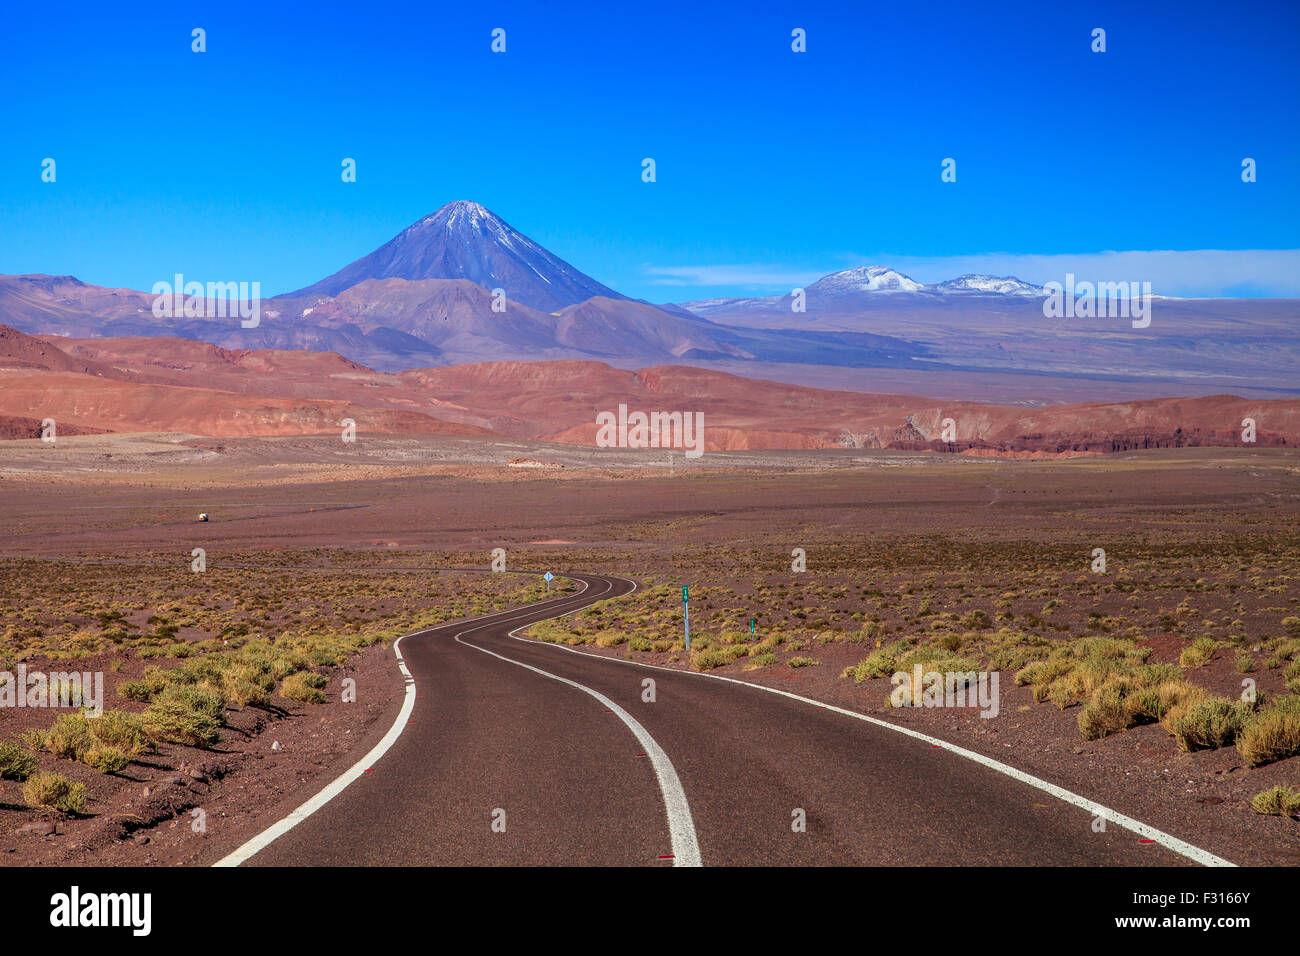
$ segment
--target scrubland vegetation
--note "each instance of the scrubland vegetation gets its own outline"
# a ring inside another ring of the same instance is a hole
[[[40,758],[78,762],[105,774],[122,774],[132,761],[166,744],[209,749],[218,743],[229,708],[253,707],[275,712],[296,704],[319,705],[331,698],[330,682],[353,655],[415,629],[532,601],[546,594],[543,583],[522,576],[390,571],[371,558],[350,556],[328,567],[332,555],[318,552],[280,552],[272,556],[228,557],[199,574],[174,556],[150,555],[128,564],[0,559],[0,670],[13,672],[20,661],[29,668],[107,671],[103,714],[38,711],[42,716],[57,714],[48,725],[26,729],[6,740],[0,724],[0,778],[23,782],[23,800],[31,806],[78,814],[86,806],[86,786],[41,769]]]

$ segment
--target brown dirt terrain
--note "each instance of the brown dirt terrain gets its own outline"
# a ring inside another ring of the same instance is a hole
[[[674,412],[704,416],[704,447],[710,451],[853,448],[919,450],[990,457],[1073,456],[1153,448],[1209,446],[1294,446],[1300,443],[1300,399],[1265,400],[1227,395],[1028,407],[801,387],[675,364],[628,371],[595,361],[489,362],[382,374],[332,352],[227,349],[185,339],[69,339],[29,336],[0,325],[0,415],[29,419],[53,418],[61,425],[120,432],[180,431],[207,436],[342,434],[342,421],[352,419],[359,431],[384,434],[493,434],[500,437],[596,445],[598,415],[626,406],[630,412]],[[1254,422],[1252,438],[1243,439],[1247,418]]]
[[[1177,664],[1196,639],[1213,639],[1209,663],[1182,668],[1187,678],[1212,693],[1234,696],[1248,676],[1266,697],[1283,695],[1294,658],[1279,657],[1300,609],[1295,569],[1300,550],[1300,456],[1287,449],[1178,449],[1063,461],[1016,461],[878,451],[710,453],[695,463],[646,453],[470,438],[375,438],[344,450],[328,438],[243,439],[184,443],[152,437],[91,436],[67,442],[62,462],[12,445],[0,455],[6,506],[0,517],[0,553],[27,577],[52,559],[141,560],[171,555],[182,578],[192,547],[206,547],[211,575],[229,561],[228,601],[216,606],[183,592],[138,595],[133,615],[142,636],[159,605],[197,622],[188,637],[197,641],[232,613],[265,614],[261,604],[238,611],[259,589],[248,557],[287,566],[314,552],[321,566],[388,567],[379,580],[398,578],[401,566],[487,566],[491,549],[504,546],[512,569],[600,570],[640,580],[638,593],[582,613],[546,636],[586,645],[583,650],[676,667],[700,666],[699,651],[741,646],[753,618],[757,651],[709,666],[911,726],[1010,763],[1235,860],[1282,863],[1300,862],[1300,822],[1253,813],[1250,798],[1276,784],[1300,787],[1300,756],[1249,767],[1232,745],[1186,753],[1158,723],[1091,739],[1079,734],[1079,706],[1040,701],[1003,671],[999,717],[987,720],[966,709],[888,708],[889,679],[840,676],[883,644],[915,637],[923,645],[951,639],[966,653],[1006,631],[1057,644],[1097,635],[1135,642],[1155,661]],[[268,732],[257,734],[212,795],[201,786],[203,805],[226,810],[223,826],[256,829],[275,795],[287,804],[357,750],[344,740],[385,724],[378,692],[370,716],[346,724],[325,705],[292,704],[291,716],[266,719],[285,751],[270,755]],[[185,861],[189,836],[183,815],[148,829],[148,845],[116,837],[119,816],[135,812],[148,780],[176,776],[181,762],[216,780],[212,753],[165,750],[118,799],[110,794],[89,820],[59,820],[62,836],[9,838],[18,853],[45,860]],[[57,652],[85,630],[133,572],[98,565],[97,577],[77,583],[75,603],[56,588],[47,606],[85,608],[82,620],[48,618],[39,637],[19,632],[33,612],[9,595],[2,619],[15,653]],[[272,636],[344,599],[290,590],[267,630]],[[680,585],[690,584],[696,655],[689,660],[680,647]],[[384,650],[374,646],[343,665],[382,686]],[[6,781],[3,815],[14,829],[38,818]],[[103,774],[42,754],[45,763],[104,791]],[[74,457],[87,449],[96,462],[91,503]],[[512,469],[509,458],[563,463],[564,469]],[[1092,575],[1088,561],[1097,546],[1107,552],[1107,574]],[[407,582],[392,596],[393,609],[421,593]],[[229,713],[231,724],[262,716],[247,706]],[[424,595],[429,613],[451,614],[435,594]],[[807,572],[791,571],[794,548],[806,551]],[[241,750],[238,730],[230,730],[218,749]],[[473,578],[461,606],[491,577]]]

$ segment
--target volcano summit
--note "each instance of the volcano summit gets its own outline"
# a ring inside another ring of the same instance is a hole
[[[375,251],[314,284],[289,295],[293,298],[316,294],[334,296],[368,279],[465,279],[487,289],[505,288],[510,299],[544,312],[554,312],[597,296],[613,299],[627,298],[583,273],[523,235],[479,203],[455,200],[416,222]]]

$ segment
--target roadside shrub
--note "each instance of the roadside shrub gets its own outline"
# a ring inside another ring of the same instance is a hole
[[[1179,677],[1160,680],[1139,690],[1135,696],[1134,705],[1147,722],[1158,721],[1170,734],[1174,733],[1174,722],[1190,708],[1210,697],[1209,693],[1202,688]]]
[[[281,697],[306,703],[321,704],[326,702],[326,695],[320,690],[310,685],[306,677],[306,672],[292,674],[281,681],[280,690]]]
[[[99,718],[89,718],[87,722],[90,732],[100,744],[117,750],[129,756],[133,756],[142,752],[149,748],[149,740],[139,716],[118,710],[106,710]]]
[[[731,656],[725,652],[718,649],[707,648],[692,653],[692,663],[696,670],[703,671],[723,666],[731,661]]]
[[[775,664],[777,659],[775,654],[769,652],[756,655],[750,659],[745,669],[749,670],[754,669],[758,669]]]
[[[145,669],[143,676],[140,680],[126,681],[119,685],[117,692],[124,699],[142,702],[150,702],[168,683],[158,668],[150,667]]]
[[[1178,671],[1166,665],[1143,665],[1126,674],[1113,674],[1092,691],[1076,719],[1081,733],[1087,739],[1098,739],[1138,725],[1168,720],[1181,707],[1185,709],[1206,696],[1204,692],[1180,678],[1170,676]]]
[[[859,631],[850,633],[845,636],[847,641],[851,643],[873,643],[881,632],[880,626],[877,622],[871,621],[867,621],[862,626]]]
[[[78,814],[84,812],[86,797],[85,785],[78,783],[74,784],[58,774],[43,772],[35,772],[29,777],[23,787],[23,797],[28,805],[53,809],[61,812]]]
[[[1137,708],[1130,702],[1131,682],[1119,677],[1100,686],[1081,710],[1077,718],[1077,725],[1085,739],[1093,740],[1102,738],[1135,725]]]
[[[959,673],[980,672],[983,666],[978,659],[958,656],[938,646],[920,647],[898,661],[897,670],[912,674],[915,666],[920,663],[923,673],[935,672],[944,673],[952,672]]]
[[[788,666],[795,668],[800,668],[810,666],[817,666],[819,662],[811,658],[799,656],[791,657],[787,662]]]
[[[1047,698],[1052,682],[1070,673],[1075,663],[1062,655],[1043,660],[1033,661],[1021,668],[1015,675],[1015,681],[1018,686],[1032,686],[1035,701],[1040,702]]]
[[[1290,696],[1277,699],[1272,706],[1256,712],[1245,724],[1237,738],[1237,748],[1249,765],[1258,766],[1300,753],[1300,697]]]
[[[199,747],[211,747],[217,741],[224,714],[224,702],[221,696],[206,690],[178,685],[168,685],[141,715],[143,727],[146,733],[158,740]]]
[[[1300,818],[1300,791],[1293,790],[1286,786],[1276,786],[1256,795],[1252,800],[1252,807],[1255,812],[1262,814],[1285,816],[1296,818]]]
[[[130,762],[130,756],[117,748],[104,745],[96,745],[84,754],[82,759],[84,763],[103,773],[112,774],[123,770]]]
[[[862,661],[845,669],[841,676],[854,678],[855,683],[861,683],[865,680],[889,676],[899,670],[898,663],[901,655],[907,653],[909,646],[906,641],[895,641],[874,651]]]
[[[238,706],[252,706],[264,708],[271,707],[271,694],[275,686],[274,681],[267,678],[245,676],[232,674],[223,682],[224,690],[227,701]]]
[[[18,744],[11,742],[0,743],[0,778],[21,781],[26,780],[36,769],[36,761],[25,748]]]
[[[1195,668],[1207,664],[1213,657],[1218,644],[1213,638],[1201,637],[1194,640],[1191,646],[1184,648],[1180,655],[1180,666],[1190,668]]]
[[[339,666],[346,663],[349,655],[345,650],[320,646],[316,646],[307,651],[306,658],[312,664],[318,666]]]
[[[55,723],[45,732],[44,749],[57,756],[79,761],[94,745],[95,741],[90,731],[87,718],[80,714],[65,714],[56,719]]]
[[[1229,745],[1235,741],[1252,712],[1252,705],[1239,701],[1235,702],[1222,698],[1215,698],[1195,704],[1173,722],[1173,733],[1181,749],[1188,752],[1204,749],[1213,749]]]

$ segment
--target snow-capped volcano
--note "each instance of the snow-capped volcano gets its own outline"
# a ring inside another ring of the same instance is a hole
[[[1041,288],[1014,277],[998,277],[980,274],[967,274],[935,284],[921,283],[889,267],[877,265],[850,269],[828,275],[806,287],[808,293],[831,297],[864,292],[907,293],[925,292],[1012,295],[1043,295]]]
[[[861,309],[890,308],[927,302],[936,306],[950,296],[956,298],[991,296],[1029,297],[1047,295],[1042,288],[1014,277],[999,277],[980,274],[968,274],[934,284],[922,283],[890,267],[876,265],[848,269],[824,276],[805,287],[806,311],[844,313]],[[721,298],[679,303],[682,307],[702,317],[789,310],[792,294],[774,296]]]
[[[466,279],[488,290],[503,288],[508,299],[550,313],[599,295],[617,300],[627,298],[589,277],[522,234],[479,203],[456,200],[412,224],[380,248],[313,285],[289,294],[294,297],[316,294],[333,296],[368,279]]]
[[[1041,296],[1045,294],[1042,288],[1014,277],[997,277],[979,274],[967,274],[937,284],[933,288],[940,292],[1011,295],[1030,295]]]
[[[861,292],[916,292],[924,290],[924,285],[890,268],[883,266],[869,266],[846,270],[826,276],[807,287],[807,293],[830,296]]]

